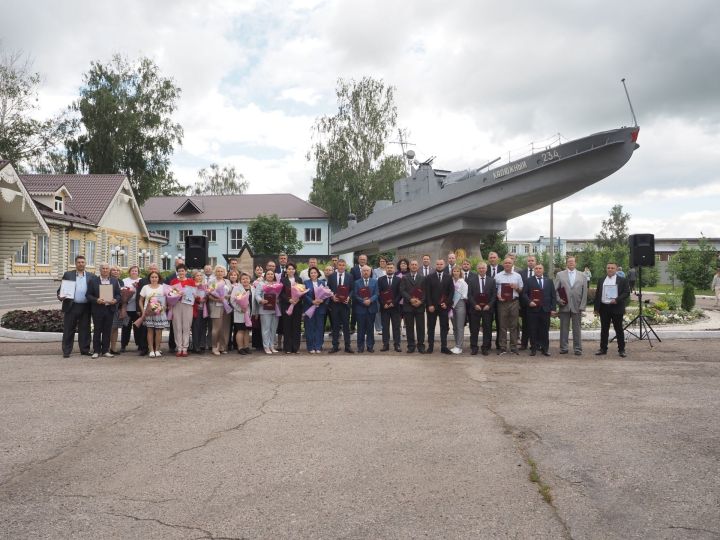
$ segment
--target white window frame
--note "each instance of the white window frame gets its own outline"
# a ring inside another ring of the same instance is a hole
[[[322,243],[322,227],[315,227],[311,228],[307,227],[304,230],[304,239],[305,237],[304,243]]]
[[[76,256],[80,255],[81,244],[81,240],[77,239],[70,239],[68,244],[69,264],[75,267],[75,260]],[[76,250],[72,249],[75,244],[77,246]]]
[[[36,248],[36,265],[49,266],[50,264],[49,237],[46,235],[37,235]]]
[[[170,235],[170,231],[166,229],[162,229],[164,230],[159,230],[151,231],[154,233],[158,235],[162,236],[168,240],[169,240]]]
[[[55,196],[54,199],[54,212],[57,213],[63,214],[64,212],[64,200],[62,196]]]
[[[233,252],[242,249],[243,241],[243,229],[230,229],[230,248]],[[237,233],[239,233],[239,238],[237,238]]]
[[[187,236],[192,236],[193,234],[193,230],[191,229],[183,229],[178,231],[178,243],[180,243],[184,244]]]
[[[96,240],[86,240],[85,247],[86,266],[90,267],[95,267],[96,247]],[[90,248],[92,245],[92,250]]]
[[[20,248],[15,252],[14,259],[14,263],[20,265],[29,265],[29,242],[26,240]]]
[[[213,270],[217,264],[217,257],[208,257],[208,264],[213,267]]]
[[[217,230],[215,229],[203,229],[202,231],[202,235],[207,237],[208,241],[208,243],[216,243],[216,236]]]

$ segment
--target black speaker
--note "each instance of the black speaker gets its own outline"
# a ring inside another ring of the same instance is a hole
[[[629,236],[630,258],[630,267],[643,266],[655,266],[655,257],[654,234],[635,234]]]
[[[188,268],[197,269],[201,269],[207,264],[208,256],[208,239],[206,236],[198,235],[196,236],[186,236],[185,241],[185,263]]]

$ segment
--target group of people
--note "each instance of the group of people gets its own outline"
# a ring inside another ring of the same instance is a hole
[[[586,272],[577,271],[574,257],[567,258],[567,267],[552,280],[533,256],[528,256],[526,269],[516,269],[512,255],[500,262],[497,252],[490,252],[487,262],[479,262],[473,271],[469,260],[458,261],[452,252],[444,259],[437,259],[433,268],[429,254],[418,260],[400,259],[397,264],[381,256],[378,269],[369,267],[366,255],[359,255],[357,264],[349,268],[345,260],[336,258],[321,270],[311,257],[308,268],[299,273],[286,254],[254,269],[254,276],[239,271],[237,259],[231,259],[229,270],[221,265],[190,271],[179,258],[174,273],[164,280],[153,263],[143,279],[137,266],[129,268],[129,277],[119,280],[119,269],[102,263],[98,277],[85,271],[85,258],[77,256],[75,271],[66,272],[62,279],[75,282],[73,297],[62,298],[64,314],[63,355],[71,354],[77,327],[80,353],[90,355],[90,318],[93,322],[92,357],[111,356],[125,351],[133,332],[139,354],[160,357],[163,330],[170,329],[169,349],[179,357],[188,356],[188,352],[222,355],[234,348],[240,354],[249,354],[253,348],[269,353],[299,354],[304,329],[307,352],[315,355],[323,351],[327,322],[331,328],[331,353],[339,353],[341,332],[345,353],[354,353],[351,336],[356,327],[356,352],[375,352],[375,332],[382,334],[381,352],[389,351],[391,338],[395,352],[401,352],[401,326],[405,325],[408,353],[434,353],[438,325],[441,354],[462,354],[464,349],[466,324],[469,328],[470,355],[489,354],[493,344],[493,321],[495,325],[495,347],[498,354],[518,354],[519,350],[530,349],[530,355],[550,355],[549,340],[550,316],[560,316],[560,354],[568,354],[571,329],[574,355],[582,355],[581,320],[586,307],[589,279]],[[622,320],[630,290],[627,280],[617,274],[617,265],[608,262],[607,273],[598,282],[595,310],[601,319],[601,342],[598,354],[607,354],[610,323],[615,329],[620,356],[626,356]],[[112,287],[112,298],[99,294],[100,284]],[[449,330],[452,323],[454,343],[449,343]],[[121,351],[115,343],[121,331]]]

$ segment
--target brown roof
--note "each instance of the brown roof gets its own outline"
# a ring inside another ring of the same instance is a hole
[[[42,194],[55,191],[64,185],[72,196],[71,208],[74,214],[85,218],[96,225],[102,217],[125,179],[124,175],[117,174],[107,175],[101,174],[79,175],[46,175],[18,175],[30,195],[37,194]]]
[[[282,219],[327,219],[327,213],[322,209],[307,202],[292,194],[246,194],[242,195],[208,196],[188,196],[154,197],[147,200],[141,209],[144,219],[149,222],[241,221],[254,219],[261,214],[275,214]],[[181,213],[175,213],[184,206],[185,210]],[[199,213],[193,210],[193,205],[199,209]],[[189,200],[193,204],[186,204]]]
[[[62,214],[57,213],[45,205],[34,200],[32,200],[40,213],[44,218],[83,224],[90,225],[96,225],[85,217],[81,215],[70,205],[66,201],[64,207],[64,213]]]

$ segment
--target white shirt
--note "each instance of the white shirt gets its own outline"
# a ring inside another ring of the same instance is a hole
[[[501,291],[502,284],[511,284],[515,283],[519,288],[513,290],[513,299],[519,298],[519,293],[522,289],[523,284],[521,275],[516,272],[507,272],[503,271],[498,273],[495,277],[495,281],[497,286],[497,294],[499,295]]]
[[[608,285],[611,285],[615,287],[615,291],[617,294],[617,279],[616,281],[617,274],[612,277],[606,276],[603,283],[603,288],[601,300],[603,304],[610,304],[612,300],[616,298],[608,298],[607,293]]]

